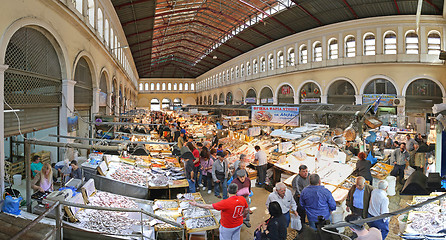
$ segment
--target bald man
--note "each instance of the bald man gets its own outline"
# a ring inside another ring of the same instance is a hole
[[[361,176],[356,178],[356,184],[351,187],[347,196],[346,203],[347,207],[347,211],[351,211],[352,213],[362,217],[363,218],[367,218],[369,205],[371,194],[373,187],[365,183],[365,178]]]
[[[292,192],[288,189],[284,183],[280,182],[279,181],[274,189],[274,190],[268,197],[266,202],[266,206],[269,206],[270,203],[275,201],[279,203],[281,207],[283,213],[286,219],[287,224],[287,228],[290,222],[290,213],[294,214],[294,215],[298,216],[297,209],[297,205],[293,197],[293,196]]]

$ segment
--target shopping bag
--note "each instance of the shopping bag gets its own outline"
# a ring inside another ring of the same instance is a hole
[[[20,215],[20,211],[21,212],[19,208],[20,206],[20,202],[22,201],[22,197],[14,198],[12,196],[8,195],[5,198],[3,208],[2,206],[2,211],[6,213],[8,213],[16,215]]]
[[[370,161],[372,165],[376,163],[377,162],[377,158],[374,158],[372,155],[371,151],[370,151],[366,159],[366,160]]]
[[[290,227],[295,230],[300,231],[302,227],[302,223],[301,222],[300,217],[293,214],[289,214],[291,215],[290,223]]]

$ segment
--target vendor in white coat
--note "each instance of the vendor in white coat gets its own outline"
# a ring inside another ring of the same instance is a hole
[[[289,226],[290,220],[290,213],[295,214],[293,215],[298,216],[297,210],[297,206],[292,193],[286,186],[284,183],[280,182],[276,184],[276,186],[273,192],[269,195],[267,200],[266,203],[267,209],[270,203],[275,201],[279,203],[281,207],[283,215],[284,215],[287,220],[287,227]]]

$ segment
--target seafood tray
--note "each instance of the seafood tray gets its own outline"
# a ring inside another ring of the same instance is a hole
[[[203,200],[203,199],[200,193],[189,193],[181,194],[181,193],[177,195],[177,198],[180,200]]]
[[[355,184],[347,180],[346,180],[340,185],[340,187],[345,189],[349,189]]]
[[[212,215],[210,211],[207,209],[200,208],[196,207],[189,207],[191,208],[184,209],[182,212],[184,218],[187,219],[192,218],[203,217]]]
[[[411,211],[408,216],[408,225],[405,231],[412,233],[433,234],[437,233],[445,228],[446,220],[446,215],[439,212],[423,211]]]
[[[188,201],[189,200],[185,201],[180,201],[180,205],[179,203],[181,209],[194,208],[195,208],[194,206],[190,206],[190,202],[192,201]],[[196,202],[201,204],[205,202],[203,201],[196,201]]]
[[[179,207],[179,203],[175,200],[155,200],[154,205],[154,209],[158,208],[161,209],[178,209]]]
[[[215,229],[219,227],[219,225],[216,220],[214,216],[206,216],[208,217],[193,218],[185,220],[186,229],[188,233],[205,231]]]

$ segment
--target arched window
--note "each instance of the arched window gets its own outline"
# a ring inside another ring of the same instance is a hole
[[[418,44],[418,36],[414,31],[410,31],[406,33],[406,54],[418,54],[419,51],[417,50],[419,49]]]
[[[348,57],[355,57],[356,55],[356,46],[355,37],[353,36],[347,36],[345,42],[345,56]]]
[[[268,57],[268,69],[270,70],[274,70],[274,57],[271,53]]]
[[[89,23],[93,28],[94,26],[94,15],[95,9],[94,4],[94,0],[88,0],[87,9],[87,11]]]
[[[100,36],[101,37],[103,37],[104,31],[103,33],[104,29],[103,23],[104,25],[103,18],[103,14],[101,9],[99,8],[98,7],[97,25],[98,23],[97,29]]]
[[[397,94],[395,86],[389,81],[385,79],[376,79],[369,82],[364,89],[364,94]]]
[[[287,61],[288,59],[287,63],[289,63],[286,65],[290,66],[294,66],[295,64],[295,53],[293,48],[290,48],[288,51],[288,57]]]
[[[364,55],[368,56],[373,55],[375,55],[375,36],[371,33],[367,33],[364,38]]]
[[[184,90],[187,91],[189,90],[189,86],[188,83],[185,83],[184,86]]]
[[[305,45],[301,45],[300,48],[300,63],[302,64],[306,64],[308,61],[308,53],[307,46]]]
[[[329,50],[328,48],[328,53],[329,59],[338,59],[338,44],[337,39],[331,39],[328,44]]]
[[[195,87],[194,83],[191,83],[191,88],[190,86],[191,90],[190,88],[191,91],[195,91]]]
[[[332,104],[341,104],[350,105],[355,103],[355,90],[352,84],[349,82],[345,80],[337,80],[337,81],[331,84],[328,90],[327,97],[327,103]]]
[[[235,78],[238,78],[239,76],[239,67],[237,66],[235,70]]]
[[[258,63],[256,59],[254,60],[253,61],[253,73],[256,74],[258,73]]]
[[[322,49],[321,42],[315,42],[313,46],[313,61],[316,62],[322,61]]]
[[[318,85],[313,82],[309,82],[305,84],[304,84],[300,90],[299,94],[301,104],[310,103],[319,103],[320,101],[321,91]]]
[[[115,56],[117,56],[118,44],[117,35],[115,35],[114,49],[115,51],[114,52]]]
[[[283,68],[284,66],[284,55],[282,51],[279,51],[278,56],[278,61],[277,59],[278,63],[276,64],[278,64],[278,68]]]
[[[83,9],[82,11],[83,7],[83,0],[76,0],[73,2],[75,6],[75,8],[79,13],[83,14]]]
[[[265,59],[264,57],[261,57],[260,62],[260,72],[265,72],[266,68],[266,64]]]
[[[395,33],[393,32],[388,32],[384,37],[384,54],[397,54],[397,38]]]
[[[114,47],[114,33],[112,28],[110,28],[110,46],[109,46],[112,50]]]
[[[170,91],[172,90],[172,86],[171,83],[168,83],[167,86],[167,90]]]
[[[441,54],[440,53],[441,45],[441,38],[439,34],[435,32],[433,32],[428,35],[427,43],[428,41],[428,54],[437,55]]]
[[[165,91],[166,89],[166,84],[164,83],[162,83],[162,90]]]
[[[105,20],[104,33],[104,37],[107,45],[109,45],[109,24],[108,19]]]
[[[433,81],[428,79],[418,79],[409,84],[406,91],[406,109],[418,109],[422,108],[426,109],[426,112],[430,112],[434,104],[442,103],[443,94],[439,85]]]
[[[226,81],[225,72],[224,70],[222,73],[222,82],[225,82]]]
[[[231,68],[231,80],[234,79],[234,70],[235,69]]]
[[[155,85],[156,84],[152,83],[150,85],[150,90],[153,91],[155,90]]]
[[[230,79],[229,70],[226,70],[226,80],[228,83]]]
[[[149,85],[150,84],[146,83],[144,85],[144,90],[147,91],[149,90]]]
[[[246,63],[247,72],[247,76],[251,75],[251,66],[249,62]]]
[[[160,83],[156,83],[156,90],[159,91],[160,91]]]
[[[183,84],[181,83],[179,83],[179,91],[182,91],[183,89]]]
[[[139,83],[139,91],[143,91],[143,83]]]
[[[173,86],[173,90],[176,91],[177,91],[177,83],[174,83]]]
[[[260,97],[260,103],[263,104],[273,104],[274,100],[273,98],[273,94],[272,90],[268,87],[264,87],[260,92],[259,99]]]
[[[240,70],[240,74],[242,78],[244,75],[244,65],[242,63]]]

